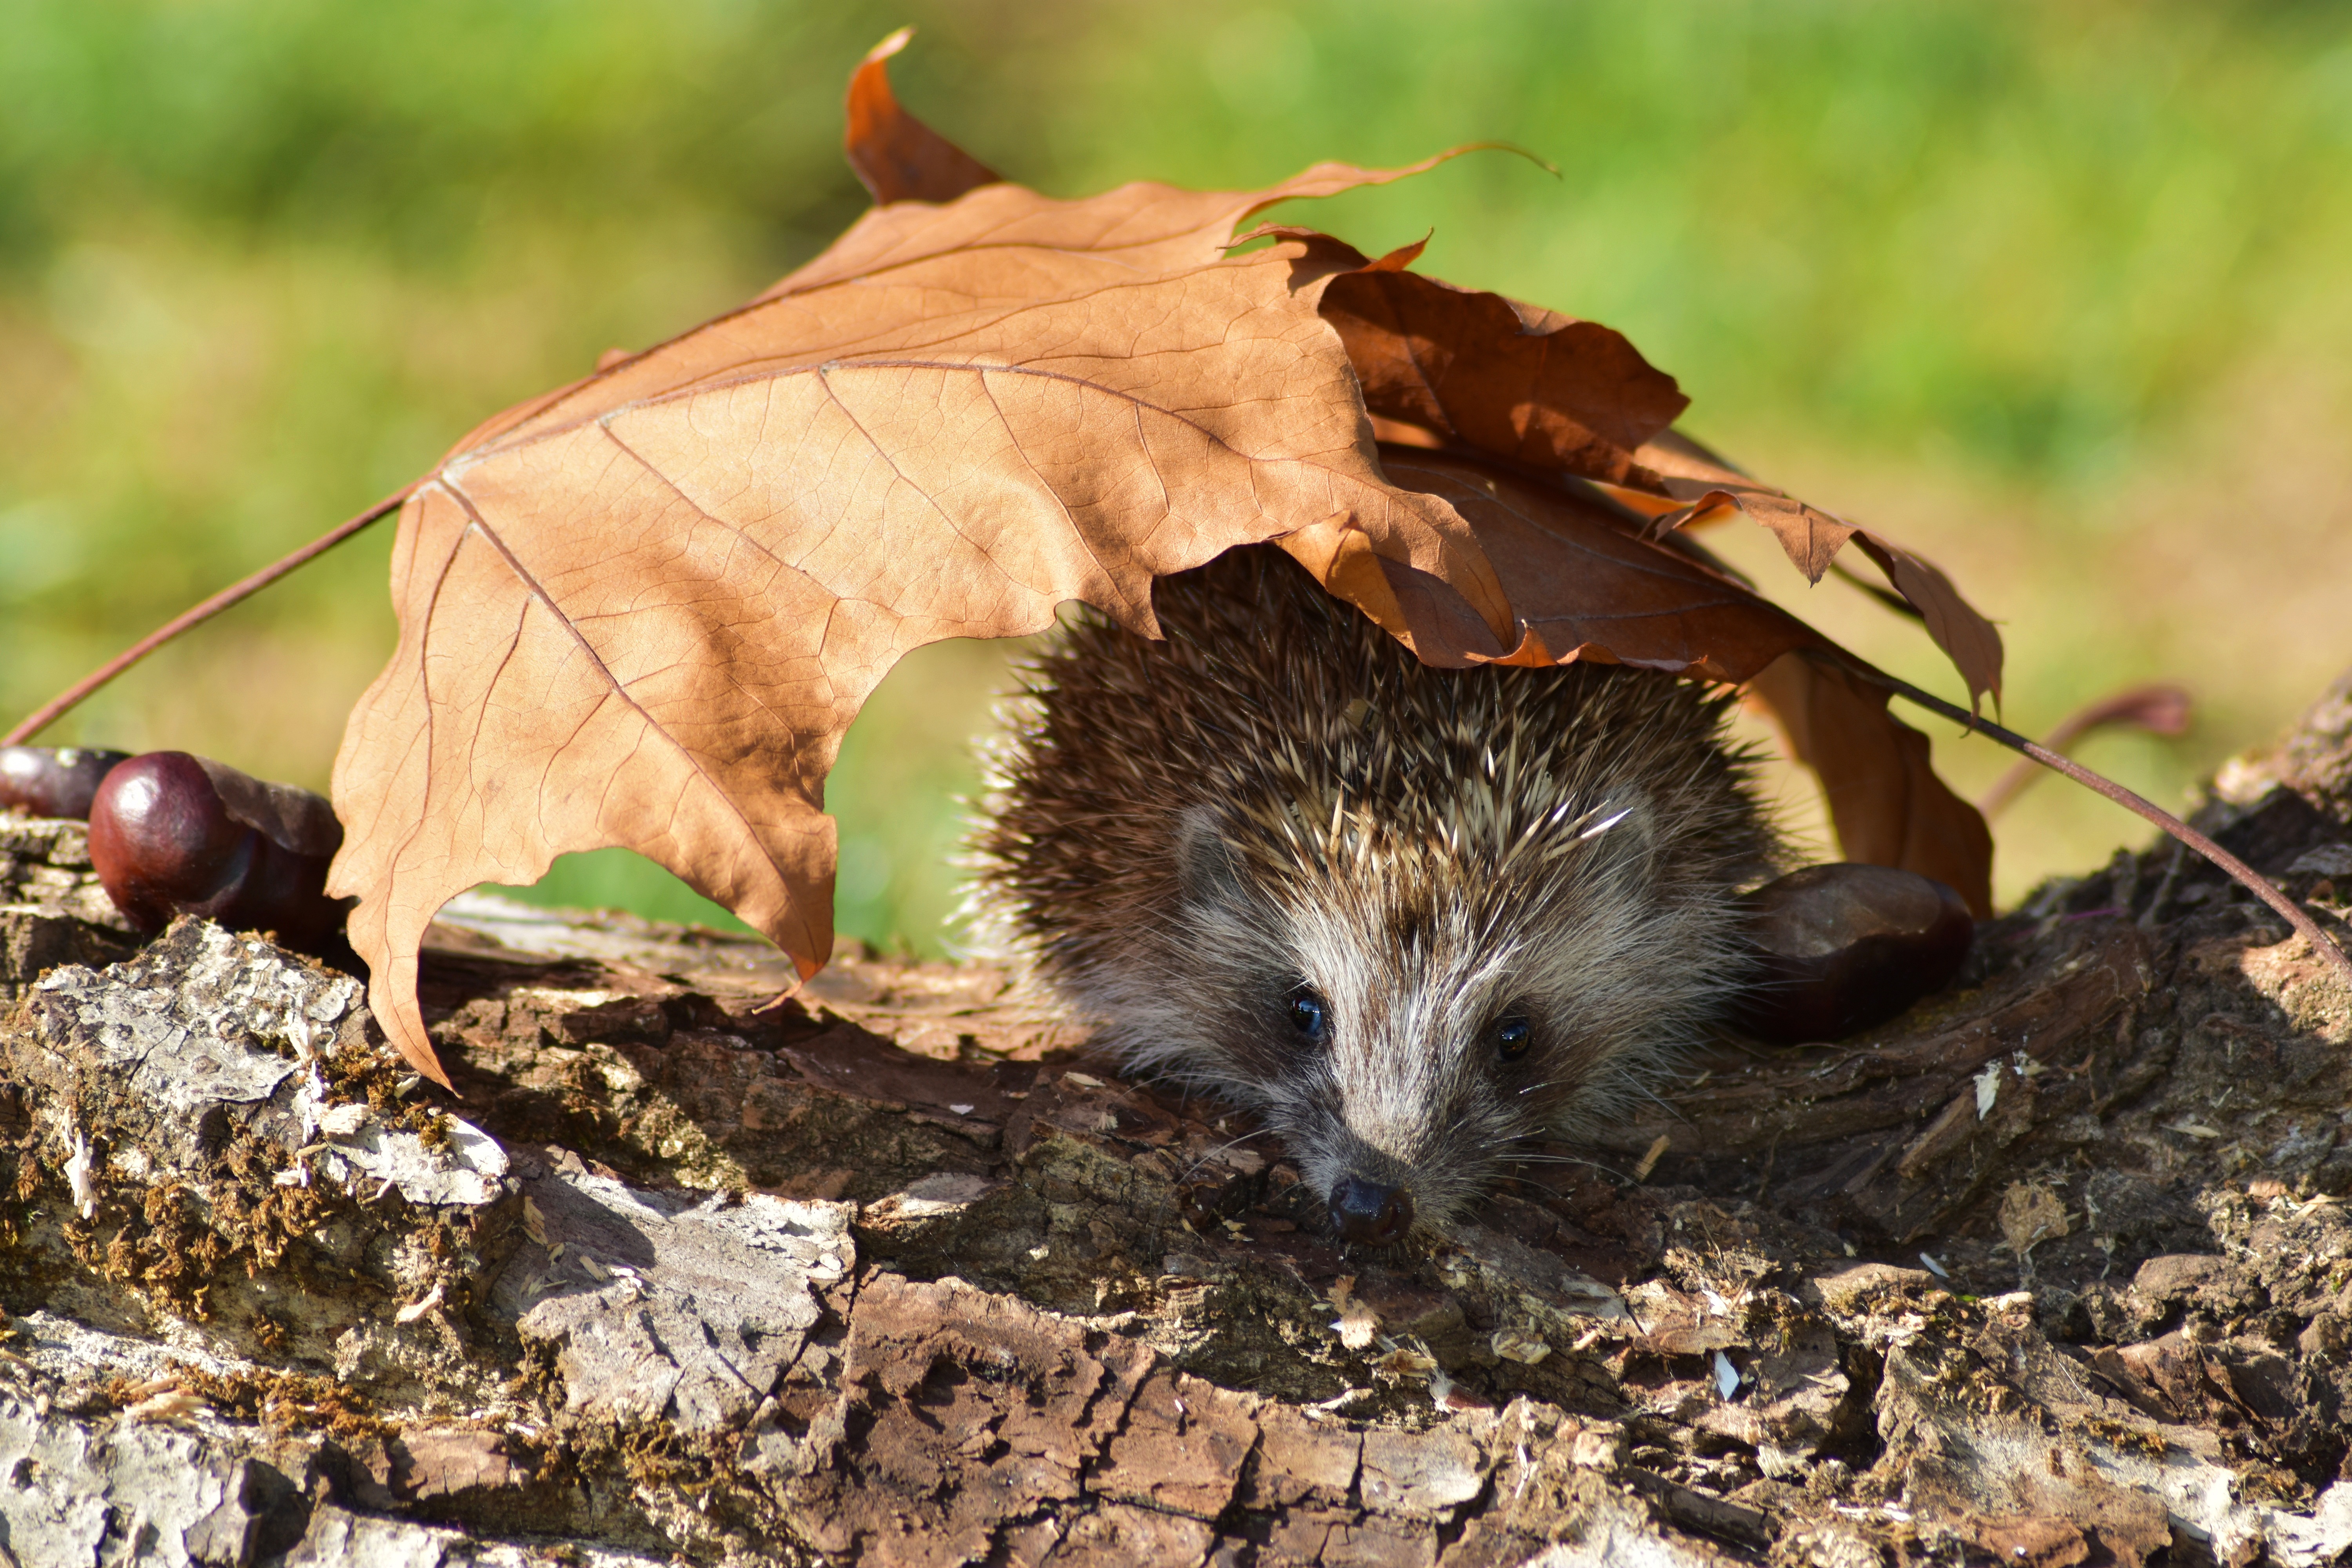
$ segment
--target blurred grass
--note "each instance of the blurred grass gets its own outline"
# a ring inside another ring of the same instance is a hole
[[[923,28],[896,73],[904,98],[987,162],[1062,195],[1139,177],[1243,186],[1324,157],[1392,163],[1475,138],[1515,141],[1560,165],[1560,177],[1494,153],[1295,214],[1375,250],[1436,228],[1426,268],[1618,325],[1695,398],[1685,426],[1782,484],[1870,521],[1946,565],[2009,637],[2008,719],[2032,731],[2114,687],[2168,676],[2199,694],[2199,728],[2182,743],[2108,738],[2085,760],[2172,804],[2223,756],[2274,731],[2352,656],[2352,16],[2331,5],[1672,0],[1139,4],[800,4],[392,0],[368,8],[240,0],[16,0],[0,69],[0,704],[19,713],[167,616],[405,480],[486,413],[583,373],[604,347],[662,339],[740,300],[814,251],[863,205],[837,154],[839,86],[860,50],[903,20]],[[48,738],[194,749],[322,788],[347,709],[391,647],[378,531],[153,659]],[[935,952],[952,879],[943,861],[1005,649],[950,644],[894,675],[853,732],[830,792],[845,840],[843,930]],[[2000,892],[2098,861],[2138,826],[2080,792],[2042,784],[2001,823]],[[1808,616],[1913,679],[1957,693],[1913,633],[1837,584],[1804,591],[1755,533],[1714,536]],[[709,908],[644,863],[606,854],[561,863],[539,894],[678,913]],[[1969,794],[2001,771],[1992,747],[1938,736],[1938,763]]]

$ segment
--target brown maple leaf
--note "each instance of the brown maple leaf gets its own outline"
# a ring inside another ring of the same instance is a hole
[[[335,769],[335,801],[350,833],[333,883],[360,896],[351,937],[373,967],[379,1017],[412,1060],[429,1060],[411,992],[416,943],[441,902],[478,881],[534,881],[561,852],[620,844],[645,854],[765,932],[811,973],[826,957],[834,841],[821,791],[844,731],[880,677],[909,648],[946,637],[1017,636],[1045,628],[1061,602],[1082,598],[1150,633],[1150,582],[1229,549],[1339,518],[1349,542],[1444,582],[1493,628],[1511,626],[1507,600],[1457,515],[1381,476],[1343,349],[1299,294],[1301,246],[1226,258],[1220,245],[1190,238],[1211,260],[1177,260],[1209,204],[1219,241],[1265,192],[1219,200],[1127,190],[1074,204],[992,184],[945,211],[987,206],[991,240],[929,253],[902,244],[879,264],[777,293],[509,419],[443,463],[403,507],[393,569],[399,649],[356,709]],[[1160,258],[1152,269],[1131,264],[1139,229]]]
[[[1857,540],[1960,671],[1974,700],[2000,693],[2002,650],[1997,629],[1968,604],[1941,570],[1886,537],[1848,522],[1748,477],[1670,426],[1688,404],[1671,377],[1651,366],[1622,335],[1608,328],[1482,291],[1461,289],[1407,270],[1423,248],[1418,242],[1370,263],[1335,242],[1297,229],[1259,230],[1307,239],[1353,258],[1323,285],[1319,305],[1346,344],[1371,415],[1389,427],[1382,433],[1415,443],[1465,447],[1523,465],[1598,481],[1657,521],[1658,533],[1733,510],[1769,528],[1809,582],[1819,582],[1848,539]]]
[[[1149,184],[1064,202],[1000,181],[900,110],[883,74],[893,39],[861,64],[851,91],[852,159],[883,201],[817,258],[733,313],[488,421],[414,488],[401,511],[392,574],[400,645],[354,711],[335,768],[334,798],[348,834],[330,887],[359,899],[349,935],[371,966],[373,1008],[404,1057],[445,1083],[414,998],[418,943],[443,902],[480,881],[532,882],[562,853],[619,844],[650,858],[771,937],[810,975],[828,956],[835,840],[823,788],[845,730],[897,658],[928,641],[1034,633],[1076,598],[1152,636],[1151,583],[1242,543],[1275,540],[1433,665],[1611,659],[1731,681],[1841,657],[1832,644],[1586,481],[1657,498],[1680,393],[1609,330],[1425,279],[1304,230],[1270,230],[1265,249],[1235,250],[1235,226],[1271,205],[1412,174],[1328,164],[1257,193],[1195,193]],[[1912,759],[1914,734],[1833,681],[1792,694],[1843,836],[1986,899],[1990,849],[1971,812]],[[1374,418],[1426,448],[1376,447]]]
[[[1748,687],[1776,719],[1793,756],[1818,774],[1845,859],[1904,868],[1958,889],[1979,920],[1992,914],[1989,880],[1993,841],[1981,814],[1950,790],[1933,771],[1927,737],[1894,719],[1888,711],[1888,689],[1860,678],[1842,661],[1798,647],[1757,673]]]
[[[1437,438],[1524,464],[1612,482],[1656,486],[1660,481],[1638,465],[1634,450],[1667,429],[1688,404],[1672,378],[1652,366],[1614,330],[1482,291],[1465,289],[1406,270],[1423,248],[1417,243],[1331,278],[1321,296],[1322,313],[1341,334],[1373,415],[1427,430]]]
[[[977,186],[998,182],[1002,177],[899,107],[887,78],[887,61],[905,47],[914,29],[902,26],[869,51],[853,74],[845,104],[845,151],[853,169],[878,205],[910,200],[940,203],[951,201]]]
[[[1890,715],[1887,690],[1856,676],[1838,646],[1704,559],[1666,547],[1604,503],[1510,475],[1463,455],[1390,448],[1382,456],[1391,481],[1443,498],[1465,518],[1487,557],[1506,564],[1522,637],[1506,652],[1443,586],[1391,562],[1378,563],[1387,599],[1356,590],[1344,594],[1404,638],[1425,662],[1455,667],[1486,661],[1536,666],[1585,658],[1747,684],[1778,721],[1793,756],[1818,774],[1846,858],[1909,868],[1956,888],[1980,918],[1990,915],[1991,837],[1980,814],[1933,773],[1927,737]]]
[[[1639,448],[1634,458],[1662,481],[1654,489],[1684,503],[1659,515],[1655,526],[1661,533],[1737,511],[1772,531],[1792,563],[1812,583],[1818,583],[1850,539],[1885,574],[1895,592],[1920,616],[1934,641],[1954,663],[1969,687],[1973,711],[1985,695],[2000,696],[2003,649],[1997,628],[1969,605],[1941,570],[1882,534],[1817,509],[1775,488],[1756,481],[1686,437],[1669,432]]]

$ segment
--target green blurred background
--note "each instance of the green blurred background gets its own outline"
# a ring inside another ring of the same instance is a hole
[[[2121,684],[2175,677],[2200,700],[2189,738],[2097,740],[2085,760],[2172,805],[2227,754],[2273,733],[2352,657],[2352,13],[2336,5],[1808,0],[1425,0],[796,4],[782,0],[10,0],[0,62],[0,709],[18,714],[166,616],[404,482],[484,415],[730,307],[815,251],[865,205],[837,153],[840,88],[861,50],[903,21],[920,27],[895,76],[909,105],[1002,171],[1061,195],[1137,178],[1250,186],[1325,157],[1400,163],[1468,139],[1512,140],[1559,164],[1559,179],[1504,154],[1465,159],[1406,184],[1292,212],[1376,251],[1435,228],[1424,268],[1619,326],[1694,397],[1685,426],[1808,499],[1866,520],[1944,564],[2009,638],[2008,719],[2029,731]],[[391,648],[384,527],[156,658],[46,738],[194,750],[322,789],[348,707]],[[854,731],[832,790],[845,843],[841,928],[875,941],[939,951],[970,750],[1005,680],[1003,645],[943,645],[902,666]],[[2027,795],[2000,825],[2002,897],[2144,836],[2115,808],[2053,782]],[[1950,694],[1957,684],[1916,635],[1835,583],[1806,591],[1756,531],[1713,535],[1802,612],[1905,674]],[[533,896],[691,917],[709,908],[650,866],[613,852],[564,861]],[[1938,735],[1938,763],[1971,795],[2005,765],[1989,744]],[[1792,821],[1819,823],[1801,784],[1780,779]]]

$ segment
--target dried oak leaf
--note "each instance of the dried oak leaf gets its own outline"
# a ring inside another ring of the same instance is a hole
[[[1412,174],[1326,164],[1259,193],[1194,193],[1140,184],[1080,201],[1054,201],[927,151],[880,77],[887,47],[859,68],[866,127],[851,140],[861,170],[886,194],[904,180],[951,201],[891,201],[866,215],[831,249],[736,312],[488,421],[415,487],[401,513],[391,575],[401,642],[354,711],[335,769],[334,799],[348,833],[331,886],[358,898],[350,939],[371,965],[373,1011],[405,1058],[445,1083],[415,1002],[417,944],[443,902],[478,881],[534,881],[560,853],[618,845],[646,855],[760,929],[812,974],[828,956],[835,840],[822,790],[843,733],[875,685],[904,652],[942,637],[1023,636],[1078,598],[1151,635],[1150,583],[1242,543],[1275,540],[1436,665],[1611,658],[1737,681],[1829,644],[1686,551],[1642,536],[1643,519],[1495,467],[1477,454],[1494,445],[1522,468],[1653,479],[1622,455],[1670,419],[1680,395],[1611,333],[1381,267],[1322,237],[1283,233],[1267,249],[1233,254],[1234,226],[1268,205]],[[1935,861],[1934,778],[1904,775],[1911,793],[1853,807],[1899,853]],[[1843,760],[1900,773],[1901,735],[1881,706],[1813,749],[1827,780]],[[1386,407],[1463,454],[1376,449],[1367,385]],[[1409,339],[1449,345],[1417,380],[1396,359]]]

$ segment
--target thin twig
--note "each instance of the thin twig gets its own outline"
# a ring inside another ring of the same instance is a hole
[[[2070,714],[2044,736],[2040,743],[2053,752],[2071,753],[2079,741],[2097,731],[2119,724],[2160,736],[2179,736],[2188,730],[2191,709],[2190,698],[2184,689],[2168,684],[2136,688],[2105,697]],[[2031,760],[2022,760],[1999,780],[1977,802],[1979,812],[1989,819],[2000,813],[2041,773]]]
[[[2214,864],[2280,915],[2352,984],[2352,956],[2330,939],[2309,915],[2266,878],[2204,834],[2132,791],[2054,752],[1853,658],[1826,655],[1856,677],[1990,738],[2059,773],[2149,821]]]
[[[412,483],[323,535],[214,595],[160,627],[51,700],[0,739],[0,745],[24,743],[162,646],[249,596],[399,508],[415,487]]]

